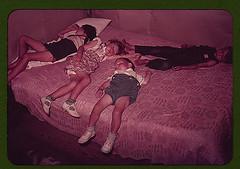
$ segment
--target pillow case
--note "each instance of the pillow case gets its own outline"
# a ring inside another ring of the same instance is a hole
[[[96,35],[98,36],[108,25],[111,21],[110,19],[100,18],[86,18],[82,19],[74,23],[74,24],[78,24],[76,25],[81,26],[87,24],[95,27],[96,29]]]
[[[111,21],[110,19],[100,18],[86,18],[82,19],[72,24],[72,25],[77,24],[80,28],[83,25],[87,24],[95,27],[96,29],[96,36],[98,36],[108,25]],[[69,32],[65,34],[64,33],[64,37],[68,37],[67,36],[75,34],[76,31],[72,31],[70,32]]]

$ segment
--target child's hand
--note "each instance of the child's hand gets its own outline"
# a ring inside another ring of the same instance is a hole
[[[177,71],[178,71],[182,69],[182,66],[176,66],[174,67],[173,65],[172,70]]]
[[[102,96],[103,92],[103,90],[99,89],[101,90],[99,90],[95,93],[95,97],[98,98],[100,98]]]
[[[76,24],[75,24],[70,27],[72,31],[73,30],[78,30],[79,28],[80,27]]]

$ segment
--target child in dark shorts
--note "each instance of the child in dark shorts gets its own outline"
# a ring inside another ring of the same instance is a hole
[[[90,118],[86,132],[79,138],[78,143],[83,144],[87,142],[90,139],[95,136],[95,126],[99,118],[101,113],[107,106],[112,105],[116,105],[112,113],[112,118],[111,131],[108,136],[106,141],[100,150],[104,153],[109,153],[112,149],[119,129],[121,124],[121,116],[124,111],[130,104],[134,103],[137,97],[139,89],[142,84],[146,84],[149,82],[152,72],[148,70],[146,71],[146,75],[144,78],[140,75],[136,74],[133,63],[127,58],[118,58],[115,62],[115,71],[113,76],[111,77],[100,86],[95,95],[98,98],[104,96],[97,102],[93,109],[91,113]],[[105,88],[105,94],[103,95],[103,91]]]
[[[80,46],[88,44],[88,49],[96,45],[94,43],[96,35],[96,28],[90,25],[84,25],[80,27],[76,24],[74,24],[68,28],[58,33],[58,36],[62,39],[58,41],[48,44],[43,44],[43,43],[28,36],[24,35],[21,36],[19,42],[19,56],[16,61],[8,66],[9,73],[8,74],[8,84],[10,85],[12,79],[16,77],[19,74],[26,69],[27,66],[30,61],[53,62],[57,61],[64,58],[68,55],[77,52]],[[71,32],[72,31],[76,32],[74,33],[76,34],[65,37],[64,35],[69,32]],[[28,48],[31,48],[37,52],[28,53]]]

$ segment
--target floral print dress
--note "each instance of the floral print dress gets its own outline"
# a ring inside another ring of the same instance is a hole
[[[99,43],[97,45],[92,48],[88,49],[85,51],[83,53],[81,61],[77,61],[76,55],[69,59],[67,64],[66,69],[69,70],[76,72],[78,71],[85,72],[89,74],[93,73],[99,66],[99,63],[104,59],[105,55],[105,44]]]

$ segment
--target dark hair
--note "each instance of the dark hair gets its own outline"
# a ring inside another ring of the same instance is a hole
[[[225,57],[226,61],[224,62],[227,63],[231,64],[232,62],[233,51],[232,46],[227,46],[229,47],[225,47],[225,49],[228,49],[228,52],[226,56]]]
[[[96,28],[90,25],[84,24],[86,25],[82,25],[83,29],[84,29],[84,33],[86,33],[87,37],[86,39],[85,37],[84,43],[85,45],[88,41],[92,41],[96,36]]]
[[[120,58],[118,59],[123,59],[132,64],[132,69],[135,70],[135,67],[133,63],[130,59],[126,58]]]
[[[119,50],[117,54],[115,55],[126,54],[125,47],[122,43],[122,42],[116,39],[111,39],[109,40],[108,41],[108,42],[117,44],[119,48]]]

